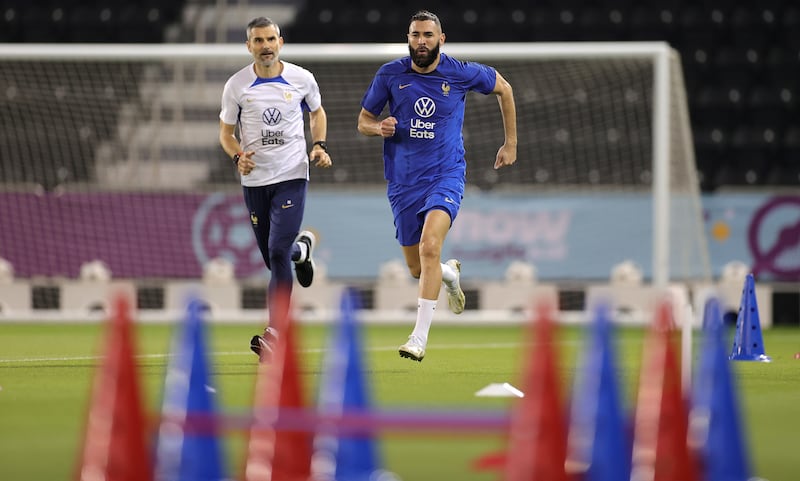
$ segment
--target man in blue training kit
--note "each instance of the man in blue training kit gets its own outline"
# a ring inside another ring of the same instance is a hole
[[[286,305],[273,300],[279,289],[290,294],[293,280],[291,267],[294,262],[298,283],[305,288],[313,282],[314,266],[312,255],[316,238],[311,231],[299,231],[303,218],[309,174],[309,157],[319,167],[330,167],[332,163],[326,145],[327,120],[317,82],[310,72],[294,64],[280,60],[279,55],[284,42],[278,25],[268,18],[257,17],[248,24],[246,45],[254,61],[231,76],[224,86],[221,103],[219,140],[223,149],[232,159],[241,177],[244,199],[258,246],[264,261],[271,274],[268,290],[268,303],[270,322],[289,313],[277,311]],[[278,333],[268,326],[262,335],[252,336],[250,348],[261,356],[271,353],[271,343]],[[312,148],[308,154],[304,128],[304,111],[309,112],[310,132],[313,138]]]
[[[363,98],[357,128],[363,135],[383,137],[384,175],[388,182],[388,196],[393,213],[396,233],[411,275],[419,280],[418,312],[415,327],[407,342],[399,348],[400,356],[418,361],[424,358],[431,323],[442,283],[446,288],[450,310],[458,315],[464,310],[465,298],[460,285],[460,261],[453,259],[441,264],[441,250],[446,236],[459,210],[465,186],[466,164],[462,133],[466,94],[470,91],[498,95],[506,139],[496,155],[494,169],[514,164],[517,154],[516,115],[512,87],[494,68],[474,62],[462,62],[439,52],[446,39],[437,15],[422,10],[412,16],[408,32],[409,56],[392,61],[380,67]],[[390,115],[382,120],[377,119],[388,102]]]

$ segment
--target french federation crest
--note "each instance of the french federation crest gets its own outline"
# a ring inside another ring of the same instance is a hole
[[[441,86],[442,92],[444,96],[449,96],[450,88],[448,82],[444,81]]]

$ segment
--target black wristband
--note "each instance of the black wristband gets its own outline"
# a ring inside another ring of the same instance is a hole
[[[238,163],[242,155],[242,153],[236,153],[232,158],[234,164],[238,165]]]
[[[318,140],[320,141],[315,141],[312,145],[312,147],[316,145],[318,145],[326,152],[328,151],[327,144],[327,142],[323,140]]]

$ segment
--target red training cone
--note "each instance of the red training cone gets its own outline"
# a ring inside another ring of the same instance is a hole
[[[556,363],[558,354],[553,343],[553,306],[548,303],[541,303],[536,310],[537,316],[531,323],[530,331],[534,338],[529,355],[522,384],[525,395],[517,403],[512,412],[505,470],[505,481],[530,481],[535,480],[566,481],[565,467],[567,435],[567,425],[561,398],[561,390]]]
[[[102,479],[106,481],[149,481],[153,479],[152,464],[146,441],[147,428],[141,398],[134,356],[133,337],[131,331],[130,302],[121,295],[116,298],[105,345],[107,350],[102,363],[95,375],[89,410],[84,442],[76,479],[83,481]]]
[[[303,401],[293,336],[294,324],[288,314],[282,318],[273,320],[272,326],[278,330],[278,339],[270,359],[265,359],[260,362],[256,381],[253,411],[255,423],[250,432],[244,476],[245,481],[307,481],[311,474],[311,461],[314,432],[303,426],[291,430],[278,426],[282,413],[292,416],[302,412],[306,407]],[[272,296],[271,301],[283,304],[271,312],[290,312],[288,308],[289,298],[288,292],[284,291],[280,295]]]
[[[689,449],[687,438],[688,430],[688,412],[682,389],[680,365],[676,358],[674,333],[671,308],[669,301],[662,301],[658,307],[656,317],[645,345],[635,417],[631,479],[645,479],[651,481],[699,481],[699,477],[696,462]]]

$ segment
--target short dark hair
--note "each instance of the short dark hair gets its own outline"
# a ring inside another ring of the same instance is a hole
[[[415,21],[433,21],[441,30],[442,26],[440,21],[437,15],[429,11],[425,10],[421,10],[412,15],[409,24]]]
[[[253,19],[248,23],[246,32],[247,34],[247,39],[249,40],[252,29],[256,28],[260,28],[274,26],[279,36],[281,35],[280,28],[277,23],[266,17],[257,17]]]

